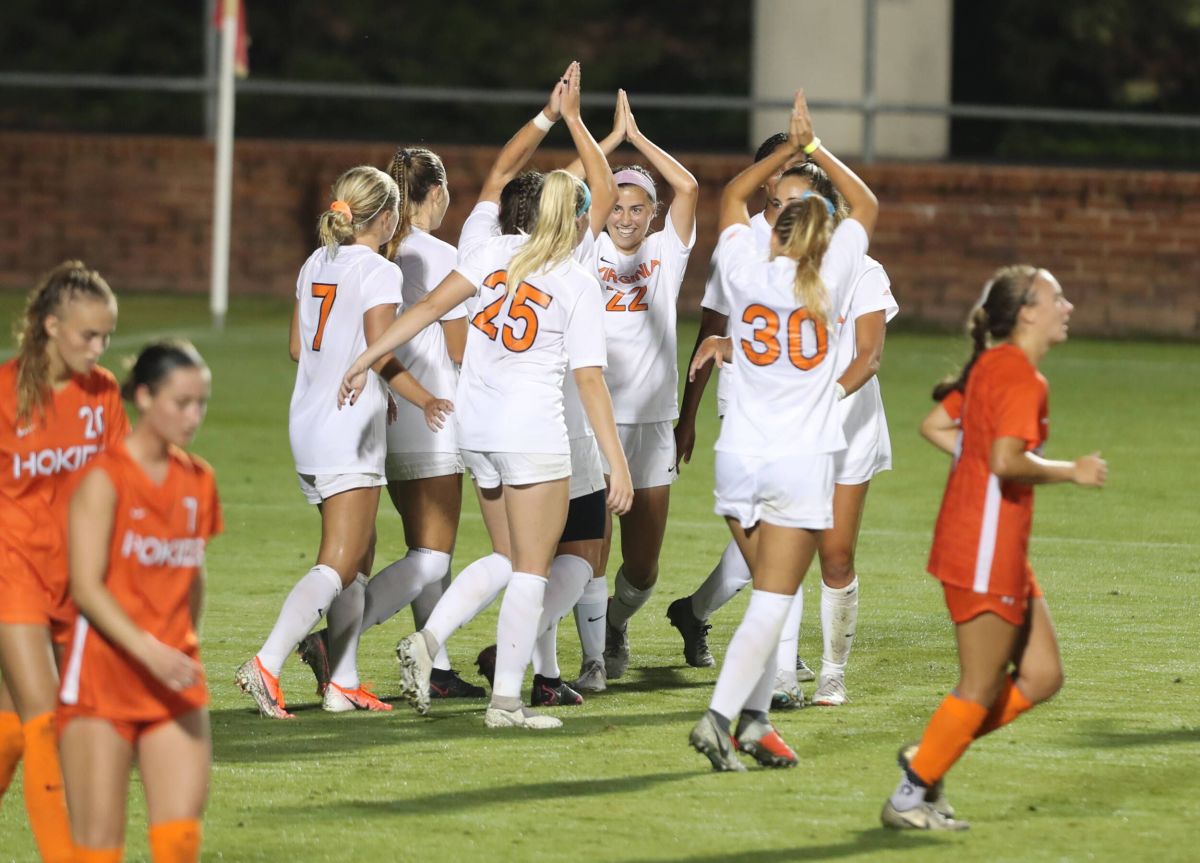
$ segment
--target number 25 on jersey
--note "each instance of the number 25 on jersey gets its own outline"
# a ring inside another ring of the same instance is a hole
[[[503,344],[509,351],[520,353],[529,349],[535,341],[539,326],[538,318],[534,307],[547,309],[552,301],[552,296],[523,281],[514,294],[507,315],[509,322],[505,322],[502,327],[497,325],[496,320],[505,302],[509,298],[507,293],[501,295],[473,317],[472,324],[493,341],[500,335]],[[507,274],[503,269],[490,274],[482,284],[488,288],[506,287]],[[519,337],[514,323],[522,324]]]
[[[798,308],[788,316],[785,335],[788,357],[793,366],[802,371],[811,370],[822,362],[828,351],[828,330],[813,317],[807,308]],[[781,322],[779,314],[769,307],[756,303],[748,306],[743,313],[742,322],[754,326],[753,341],[741,339],[741,347],[747,358],[753,365],[762,366],[771,365],[779,359],[783,350],[778,336]],[[804,353],[803,335],[805,321],[811,324],[810,333],[814,336],[815,348],[811,354]]]

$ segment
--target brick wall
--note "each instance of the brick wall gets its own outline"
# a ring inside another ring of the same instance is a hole
[[[1200,174],[961,165],[884,164],[863,171],[883,206],[871,253],[887,267],[906,318],[944,326],[959,326],[981,283],[995,266],[1024,259],[1053,270],[1076,305],[1072,331],[1098,335],[1153,334],[1200,339]],[[65,257],[80,257],[103,271],[118,291],[207,291],[210,252],[212,147],[197,139],[0,133],[0,282],[6,288],[27,288],[38,273]],[[385,166],[392,147],[376,144],[247,140],[236,144],[230,292],[290,295],[298,267],[315,244],[315,218],[328,202],[328,187],[342,169],[361,162]],[[723,183],[746,163],[742,157],[679,154],[702,184],[699,238],[680,304],[684,311],[696,310],[715,237],[716,201]],[[492,149],[479,147],[439,147],[451,176],[452,206],[440,234],[452,243],[490,164]],[[547,150],[535,162],[540,169],[562,165],[570,154]]]

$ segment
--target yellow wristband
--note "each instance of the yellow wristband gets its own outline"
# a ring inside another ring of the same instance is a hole
[[[803,148],[803,153],[806,155],[810,155],[823,145],[819,137],[814,136],[810,143]]]

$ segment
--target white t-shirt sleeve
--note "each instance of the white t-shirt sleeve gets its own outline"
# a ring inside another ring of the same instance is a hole
[[[685,243],[681,241],[672,221],[670,209],[667,214],[663,229],[653,236],[658,240],[658,253],[663,273],[660,279],[670,289],[673,297],[677,299],[682,285],[687,263],[696,240],[696,227],[694,222],[689,240]]]
[[[475,205],[461,229],[458,247],[460,257],[480,243],[490,238],[501,234],[501,228],[499,218],[499,206],[496,202],[480,201]]]
[[[853,321],[866,314],[881,311],[885,312],[885,322],[890,322],[898,312],[898,306],[891,291],[891,283],[884,269],[876,263],[869,263],[858,279],[850,303],[850,313],[847,317]]]
[[[590,271],[595,268],[596,243],[596,236],[590,228],[584,231],[584,235],[573,251],[572,256],[575,260]]]
[[[862,265],[862,260],[868,249],[868,237],[861,223],[852,218],[847,218],[840,223],[833,233],[829,246],[821,263],[820,273],[830,295],[833,310],[842,308],[848,292],[853,290],[855,276]]]
[[[474,295],[478,295],[484,278],[489,275],[487,250],[490,243],[477,243],[466,249],[460,246],[457,263],[454,269],[471,283],[474,287]]]
[[[402,291],[403,277],[399,267],[389,261],[375,268],[362,282],[363,311],[384,304],[400,305],[403,301]]]
[[[730,297],[738,286],[754,279],[755,273],[755,265],[758,255],[752,232],[749,226],[744,224],[735,224],[727,228],[720,236],[715,253],[718,267],[718,274],[722,284],[722,296],[726,309],[730,309]]]
[[[702,299],[701,306],[728,317],[729,313],[729,306],[724,291],[719,268],[719,261],[715,249],[710,261],[709,275],[706,281],[704,294]]]
[[[568,360],[568,368],[572,370],[587,367],[607,367],[607,355],[604,325],[604,311],[601,291],[594,285],[590,285],[581,294],[569,314],[564,334],[564,344]]]
[[[455,269],[458,257],[457,252],[452,246],[438,244],[435,250],[431,250],[427,258],[427,268],[426,275],[428,279],[427,290],[432,291]],[[448,322],[467,316],[466,303],[460,303],[440,318],[441,322]]]

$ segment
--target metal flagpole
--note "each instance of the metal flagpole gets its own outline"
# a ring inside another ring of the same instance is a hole
[[[223,7],[221,29],[215,155],[213,229],[211,272],[210,307],[214,330],[223,329],[228,306],[228,285],[232,168],[234,134],[234,66],[238,24],[238,0],[221,0]]]

